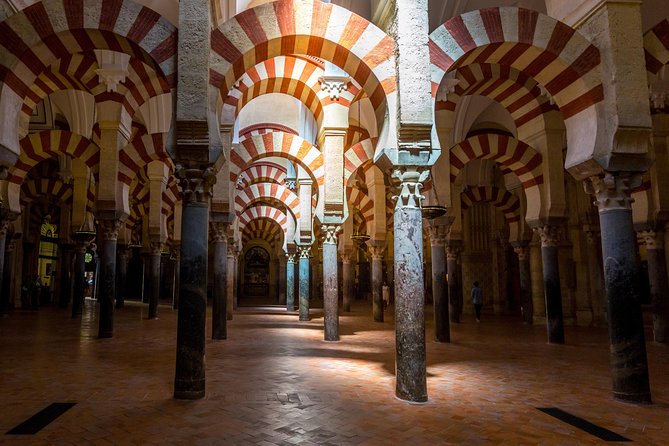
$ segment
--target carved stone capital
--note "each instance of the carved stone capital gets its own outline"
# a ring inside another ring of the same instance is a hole
[[[297,189],[297,180],[295,179],[286,179],[285,182],[285,187],[290,190],[292,191],[296,191]]]
[[[99,219],[98,222],[98,233],[102,241],[113,241],[118,239],[118,235],[121,228],[124,222],[122,219]]]
[[[297,262],[297,253],[288,253],[287,256],[287,263],[294,264]]]
[[[298,254],[300,259],[309,259],[311,256],[311,245],[297,245]]]
[[[0,219],[0,239],[2,239],[6,237],[10,226],[12,222],[10,220],[6,219],[2,219],[1,221]]]
[[[461,251],[461,247],[460,246],[452,245],[447,245],[445,248],[447,260],[453,260],[457,261],[459,255]]]
[[[212,194],[212,188],[216,181],[216,176],[212,167],[208,167],[204,169],[198,169],[186,168],[181,165],[177,165],[175,173],[183,192],[184,202],[188,202],[207,203]]]
[[[229,224],[224,222],[210,222],[210,226],[212,239],[214,243],[222,242],[227,240],[228,234]]]
[[[322,232],[323,244],[337,244],[337,239],[338,235],[341,230],[341,226],[337,225],[322,225]]]
[[[517,254],[519,262],[520,261],[525,261],[529,260],[530,250],[528,246],[524,246],[522,245],[520,246],[515,246],[513,251]]]
[[[642,174],[633,172],[621,172],[613,173],[607,172],[602,176],[596,176],[588,178],[584,183],[585,192],[595,196],[595,204],[601,212],[613,210],[631,210],[631,205],[633,201],[631,197],[631,191],[642,183]]]
[[[386,249],[385,243],[377,243],[373,244],[370,244],[368,248],[369,248],[369,251],[370,255],[373,260],[383,260]]]
[[[161,242],[151,242],[149,245],[151,255],[154,256],[158,256],[162,254],[162,251],[165,244]]]
[[[643,239],[647,250],[664,250],[664,232],[662,231],[644,230],[646,231],[641,231],[637,234]]]
[[[340,96],[342,92],[348,90],[348,86],[350,82],[350,77],[346,76],[322,76],[318,79],[321,85],[321,89],[329,94],[331,100],[338,101]]]
[[[348,252],[342,252],[340,255],[340,257],[342,261],[343,264],[347,264],[351,263],[353,257],[352,253]]]
[[[534,228],[533,229],[540,237],[542,247],[557,247],[560,240],[560,234],[561,230],[560,226],[554,225],[544,224],[546,225],[541,225]]]
[[[421,201],[425,198],[420,192],[424,181],[428,178],[430,171],[429,166],[419,166],[417,167],[397,167],[392,173],[392,178],[396,181],[399,191],[398,195],[392,197],[396,202],[395,209],[404,208],[421,208]]]
[[[6,209],[0,209],[0,238],[5,238],[13,222],[18,217],[19,213],[12,212]],[[0,205],[2,202],[0,198]]]
[[[436,247],[441,246],[445,246],[448,233],[448,226],[442,225],[431,225],[427,227],[427,231],[430,239],[430,245]]]
[[[171,246],[170,250],[170,254],[172,258],[173,258],[177,261],[179,261],[181,252],[181,247],[180,243],[175,243]]]

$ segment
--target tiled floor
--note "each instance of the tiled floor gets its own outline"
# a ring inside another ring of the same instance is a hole
[[[653,406],[628,405],[611,399],[606,330],[566,327],[567,346],[546,345],[544,327],[527,327],[512,318],[496,318],[486,315],[480,325],[468,319],[452,329],[452,344],[433,343],[432,323],[428,320],[427,330],[429,403],[411,405],[394,398],[394,330],[391,316],[382,324],[371,322],[371,311],[365,302],[358,302],[353,313],[341,316],[341,343],[322,342],[322,313],[316,310],[310,323],[298,322],[296,313],[288,314],[277,308],[241,308],[229,326],[229,340],[207,342],[207,398],[190,402],[172,400],[177,314],[167,307],[160,307],[160,320],[146,320],[146,307],[131,305],[115,314],[115,338],[98,341],[94,303],[87,302],[83,320],[71,320],[67,311],[44,307],[37,313],[17,311],[0,321],[0,444],[108,444],[315,445],[560,444],[602,444],[600,439],[540,412],[536,407],[557,407],[631,439],[638,444],[669,444],[669,348],[648,343]],[[11,436],[3,434],[53,402],[71,402],[79,403],[34,436]]]

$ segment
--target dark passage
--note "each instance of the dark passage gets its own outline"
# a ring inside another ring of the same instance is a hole
[[[31,435],[35,434],[52,422],[76,404],[77,403],[52,403],[44,409],[39,412],[6,433],[6,435]]]
[[[631,440],[616,433],[593,424],[581,418],[556,408],[537,408],[541,411],[562,421],[580,429],[605,441],[616,442],[630,442]]]

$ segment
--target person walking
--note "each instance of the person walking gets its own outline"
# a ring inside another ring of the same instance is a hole
[[[479,281],[474,281],[472,290],[471,291],[471,298],[475,308],[476,317],[476,321],[480,323],[481,312],[483,301],[483,292],[479,285]]]

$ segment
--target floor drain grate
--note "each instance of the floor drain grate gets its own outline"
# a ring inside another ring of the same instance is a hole
[[[586,420],[557,408],[536,408],[539,410],[553,417],[580,429],[605,441],[614,442],[630,442],[631,440],[607,429],[601,427],[589,422]]]
[[[68,410],[73,407],[77,403],[53,403],[6,433],[6,435],[34,435]]]

